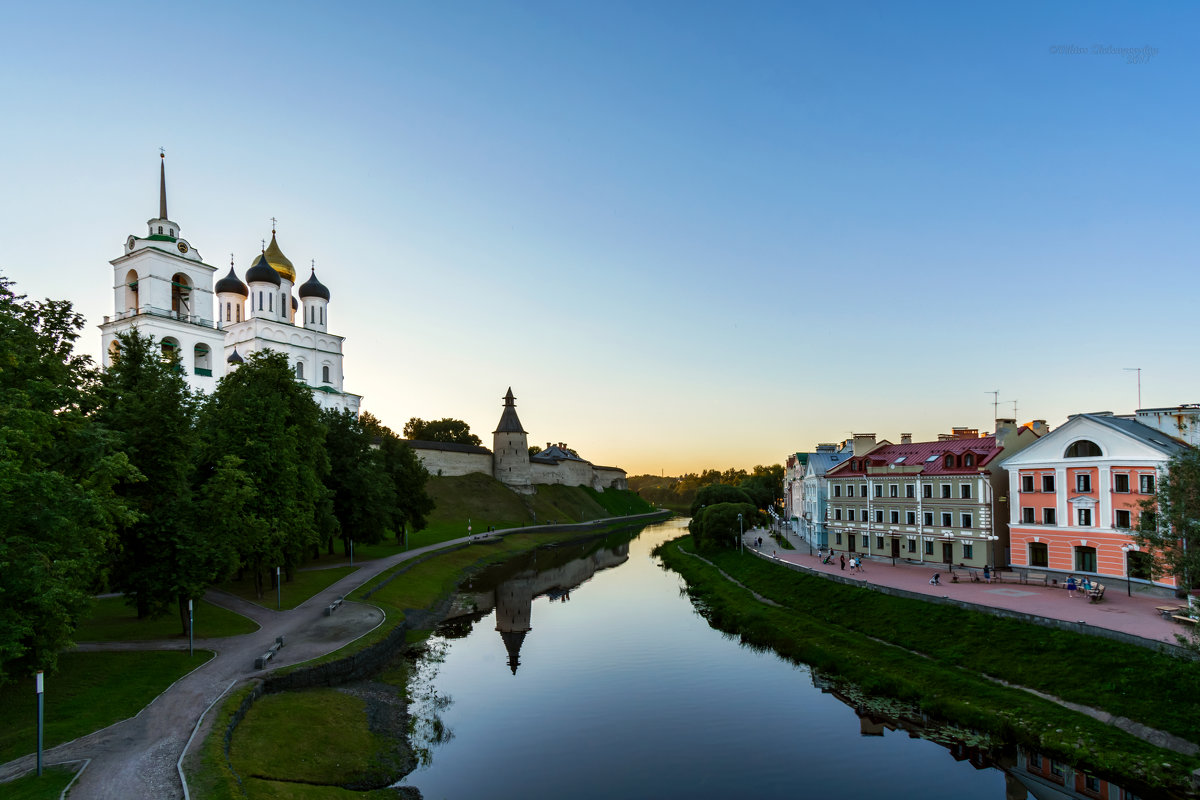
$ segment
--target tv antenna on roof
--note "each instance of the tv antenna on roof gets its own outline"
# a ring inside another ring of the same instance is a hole
[[[1142,368],[1123,368],[1123,371],[1135,371],[1137,374],[1138,400],[1138,409],[1142,408],[1141,398],[1140,375]]]
[[[994,411],[993,416],[993,420],[998,417],[998,405],[999,403],[998,398],[999,390],[994,390],[990,391],[985,391],[986,394],[992,394],[994,399],[993,400]]]

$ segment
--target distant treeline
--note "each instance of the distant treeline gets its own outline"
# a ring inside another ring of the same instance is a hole
[[[759,509],[767,510],[782,497],[784,470],[783,464],[766,466],[757,465],[750,471],[730,468],[725,470],[707,469],[699,473],[688,473],[680,477],[644,475],[628,477],[629,488],[639,493],[643,498],[660,506],[686,512],[692,504],[699,489],[712,484],[725,484],[742,488],[749,494]]]

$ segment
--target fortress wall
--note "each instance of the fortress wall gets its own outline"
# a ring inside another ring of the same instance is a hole
[[[623,470],[614,468],[596,467],[594,470],[594,478],[593,487],[599,491],[609,488],[621,489],[622,490],[628,489],[626,474]]]
[[[556,466],[552,466],[535,462],[531,463],[532,484],[554,484],[572,486],[582,485],[587,486],[593,486],[593,470],[591,464],[587,462],[566,460],[561,462]]]
[[[492,458],[491,454],[464,453],[414,448],[414,451],[427,470],[434,476],[459,476],[476,473],[492,474]]]

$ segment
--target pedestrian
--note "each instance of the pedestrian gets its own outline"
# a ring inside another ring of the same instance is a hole
[[[1077,586],[1074,575],[1068,577],[1066,584],[1066,588],[1069,598],[1073,598],[1077,589]]]
[[[983,571],[983,577],[985,582],[990,583],[991,581],[991,576],[990,565],[985,564]]]
[[[840,567],[843,572],[846,568],[846,558],[843,553],[840,557]]]
[[[928,584],[935,586],[940,586],[940,573],[935,573],[930,580]]]

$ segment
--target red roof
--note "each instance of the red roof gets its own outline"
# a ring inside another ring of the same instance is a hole
[[[918,466],[922,475],[952,475],[975,474],[997,457],[1004,449],[997,446],[995,434],[979,438],[900,444],[886,443],[860,457],[851,457],[827,472],[828,478],[866,475],[863,461],[874,467],[885,467],[889,465],[908,467]],[[973,455],[972,466],[964,466],[964,457],[969,453]],[[945,466],[947,454],[954,457],[954,467]],[[856,462],[859,466],[858,471],[852,468]]]

